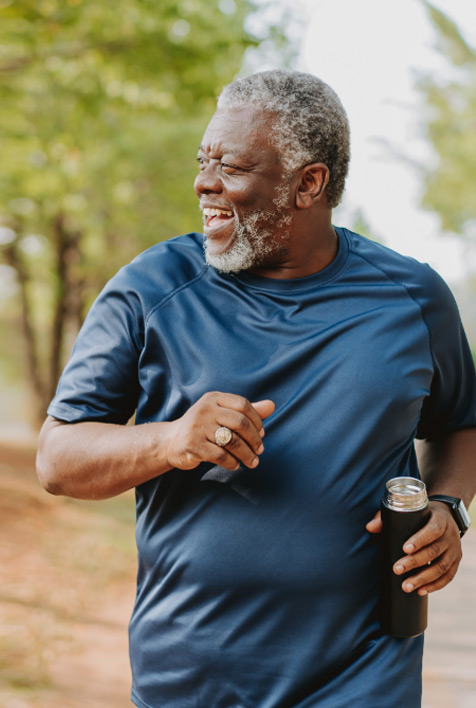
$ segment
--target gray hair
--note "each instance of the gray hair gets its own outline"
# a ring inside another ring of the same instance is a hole
[[[238,79],[225,87],[218,99],[218,109],[252,106],[272,113],[275,117],[270,137],[278,151],[286,171],[291,172],[311,162],[321,162],[327,165],[330,175],[326,191],[328,206],[333,209],[340,202],[344,188],[350,157],[350,134],[347,116],[338,96],[325,82],[310,74],[287,70],[273,70],[253,74],[247,77]]]

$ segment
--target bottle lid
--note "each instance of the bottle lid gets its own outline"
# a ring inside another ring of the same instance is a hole
[[[428,499],[426,489],[426,485],[421,480],[410,477],[397,477],[390,480],[386,483],[386,488],[383,499],[384,504],[391,509],[399,511],[413,511],[425,508],[428,504]]]

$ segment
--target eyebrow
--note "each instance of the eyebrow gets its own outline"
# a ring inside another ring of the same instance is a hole
[[[246,155],[236,146],[227,150],[222,150],[220,159],[225,157],[233,162],[236,160],[239,164],[239,169],[245,171],[252,171],[256,166],[256,162],[251,155]],[[203,154],[207,155],[207,151],[201,142],[198,148],[198,153],[202,152]]]
[[[223,155],[224,154],[230,154],[230,152],[238,159],[243,161],[245,164],[250,165],[253,163],[250,161],[250,157],[245,155],[244,153],[237,148],[234,149],[229,151],[224,151]],[[197,152],[202,152],[206,154],[206,150],[201,143],[198,148]]]

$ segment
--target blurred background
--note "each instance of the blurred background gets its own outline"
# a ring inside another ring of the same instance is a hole
[[[352,130],[352,161],[346,194],[333,219],[403,253],[430,263],[446,279],[455,294],[472,348],[476,351],[476,9],[473,0],[401,0],[396,4],[373,0],[115,0],[0,0],[0,526],[0,708],[121,708],[130,704],[126,629],[135,591],[134,496],[127,494],[108,502],[90,503],[48,497],[36,484],[33,468],[35,438],[77,332],[93,299],[118,268],[158,241],[202,227],[192,184],[196,171],[196,151],[222,86],[237,76],[274,67],[296,68],[319,75],[338,92],[348,112]],[[470,530],[465,538],[465,566],[451,587],[433,598],[425,664],[425,708],[476,706],[476,616],[464,614],[476,593],[476,533]]]

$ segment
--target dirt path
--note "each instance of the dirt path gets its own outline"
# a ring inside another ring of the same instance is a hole
[[[128,656],[127,626],[134,599],[136,565],[133,532],[134,509],[132,494],[114,500],[92,504],[51,497],[40,488],[33,473],[34,451],[0,446],[0,683],[0,708],[129,708],[131,683]]]
[[[33,473],[34,450],[0,446],[0,638],[0,708],[129,708],[131,679],[128,659],[127,626],[133,604],[136,566],[133,533],[134,512],[132,494],[105,502],[86,503],[51,497],[40,488]],[[471,528],[464,540],[464,561],[457,577],[448,588],[430,597],[430,625],[426,637],[423,708],[474,708],[476,701],[476,531]]]

